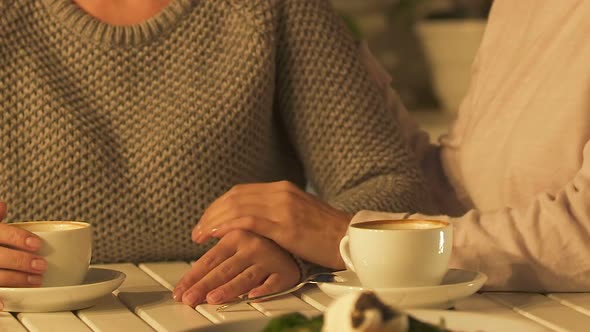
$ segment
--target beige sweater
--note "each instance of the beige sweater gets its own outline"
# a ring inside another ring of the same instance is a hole
[[[590,291],[590,125],[590,0],[496,0],[474,65],[471,86],[449,133],[440,138],[440,146],[432,146],[403,110],[398,114],[429,178],[431,189],[437,193],[441,208],[452,217],[455,233],[453,267],[484,271],[489,278],[486,288],[498,290],[565,291]],[[390,215],[365,211],[355,216],[354,221],[378,218]],[[383,88],[388,78],[371,62],[374,73]],[[391,106],[397,102],[396,97],[385,89]]]
[[[196,259],[208,248],[190,243],[191,230],[209,203],[236,184],[288,179],[303,186],[308,179],[323,198],[338,208],[354,212],[364,208],[396,211],[417,210],[427,196],[419,170],[377,88],[359,60],[357,47],[326,0],[175,0],[161,14],[143,24],[131,27],[112,27],[85,14],[69,0],[0,0],[0,199],[9,203],[8,221],[40,219],[78,219],[90,221],[95,227],[95,262]]]

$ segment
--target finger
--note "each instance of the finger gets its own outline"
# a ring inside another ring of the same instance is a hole
[[[249,189],[253,191],[270,190],[294,191],[301,190],[298,186],[291,182],[286,180],[282,180],[278,181],[268,182],[254,183],[246,187],[237,189],[242,189],[245,191]]]
[[[234,248],[222,242],[219,242],[194,263],[189,271],[185,273],[174,289],[173,296],[177,301],[181,301],[184,293],[201,279],[208,273],[230,257],[234,255],[236,252]]]
[[[306,198],[305,192],[294,184],[288,181],[279,181],[277,182],[263,183],[243,184],[235,186],[217,199],[210,205],[202,216],[201,219],[195,228],[194,233],[198,233],[198,229],[203,225],[201,221],[206,220],[217,213],[219,206],[224,204],[227,200],[237,196],[244,196],[262,194],[272,194],[280,192],[290,192]]]
[[[208,293],[222,285],[227,283],[242,273],[252,265],[251,260],[238,252],[238,253],[225,261],[206,275],[188,290],[184,294],[182,299],[183,303],[193,306],[203,302],[207,296]]]
[[[256,265],[252,265],[245,270],[230,281],[224,284],[207,294],[207,302],[210,304],[219,304],[235,298],[250,291],[254,288],[262,284],[268,277],[269,273],[264,271],[264,270]]]
[[[220,203],[230,197],[237,195],[244,195],[266,193],[268,194],[280,192],[290,192],[299,194],[304,193],[299,187],[292,183],[288,181],[276,181],[278,182],[244,184],[235,186],[219,198],[217,203]]]
[[[264,188],[271,188],[265,184],[241,184],[233,187],[224,194],[220,196],[209,205],[197,224],[196,228],[200,228],[204,221],[219,213],[228,202],[226,201],[242,197],[252,195],[268,194],[268,189]],[[272,189],[270,192],[274,192]]]
[[[272,222],[278,218],[281,212],[271,206],[255,205],[242,206],[244,207],[229,208],[223,213],[215,217],[215,219],[208,221],[207,225],[201,228],[202,231],[196,242],[199,243],[203,243],[207,241],[211,238],[211,233],[220,228],[228,222],[234,220],[242,219],[247,223],[254,225],[259,220],[267,220]]]
[[[19,271],[25,272],[29,272],[35,274],[40,274],[44,272],[47,268],[47,263],[44,258],[34,255],[30,253],[9,248],[4,247],[0,247],[0,267],[3,269]]]
[[[198,225],[194,230],[192,236],[192,240],[198,243],[203,243],[206,235],[213,229],[217,228],[221,224],[227,220],[250,215],[258,215],[265,216],[270,207],[262,202],[267,202],[268,200],[266,195],[257,194],[255,195],[247,195],[234,198],[230,201],[226,201],[226,203],[215,207],[216,211],[212,212],[206,217],[201,218]]]
[[[36,251],[41,248],[43,243],[41,239],[36,235],[30,232],[20,228],[6,224],[0,223],[0,245],[4,245],[19,249],[31,251]]]
[[[43,281],[42,275],[37,274],[25,273],[17,271],[7,270],[0,270],[0,287],[39,287]]]
[[[6,217],[7,207],[6,203],[2,201],[0,201],[0,220],[2,220]]]
[[[270,239],[278,243],[277,239],[281,231],[280,225],[275,221],[265,218],[244,217],[226,221],[210,232],[210,237],[220,238],[232,231],[238,229],[248,231]]]
[[[266,280],[262,285],[258,287],[253,289],[249,292],[248,297],[255,297],[282,291],[292,286],[292,285],[283,278],[277,273],[272,273]]]
[[[204,236],[213,229],[218,227],[219,225],[227,220],[249,215],[258,216],[262,216],[268,218],[272,217],[268,213],[273,211],[272,194],[266,193],[254,193],[256,194],[236,195],[220,204],[214,206],[210,206],[193,230],[192,237],[193,241],[200,243],[204,243]]]

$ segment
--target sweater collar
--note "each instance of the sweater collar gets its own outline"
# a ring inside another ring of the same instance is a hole
[[[175,27],[184,16],[197,1],[191,0],[174,0],[165,8],[155,16],[140,24],[129,26],[114,26],[99,20],[84,11],[71,0],[42,0],[51,14],[59,21],[74,32],[84,37],[96,42],[104,43],[121,46],[130,46],[142,44],[152,40]]]

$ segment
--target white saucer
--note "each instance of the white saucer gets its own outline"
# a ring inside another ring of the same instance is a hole
[[[455,331],[474,332],[484,331],[489,332],[521,331],[534,332],[546,332],[548,330],[525,318],[520,319],[516,318],[508,318],[486,314],[468,312],[441,310],[419,310],[407,310],[409,314],[418,319],[433,324],[439,324],[443,318],[447,329]],[[271,319],[270,317],[265,317],[257,319],[226,323],[192,330],[192,332],[230,332],[253,331],[262,331]]]
[[[110,293],[119,287],[126,277],[124,273],[113,270],[101,268],[90,268],[87,274],[85,281],[81,285],[58,287],[26,288],[0,288],[0,298],[4,305],[4,311],[23,312],[39,312],[68,311],[81,309],[90,307],[97,303],[102,297]]]
[[[455,300],[466,297],[473,294],[481,288],[487,279],[485,274],[477,272],[455,269],[449,269],[442,282],[441,285],[435,286],[403,288],[394,288],[372,289],[382,301],[392,306],[399,308],[432,308],[445,309],[453,306]],[[344,279],[344,282],[338,283],[319,283],[318,286],[323,292],[333,298],[337,298],[348,293],[361,291],[370,289],[362,287],[355,273],[351,271],[342,271],[335,273]]]

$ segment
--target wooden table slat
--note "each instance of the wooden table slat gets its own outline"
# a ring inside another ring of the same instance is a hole
[[[27,330],[23,326],[11,313],[5,312],[0,312],[0,332],[27,332]]]
[[[518,313],[510,307],[493,300],[481,294],[476,293],[466,298],[460,299],[455,302],[454,308],[459,311],[466,311],[477,312],[496,315],[508,318],[514,318],[518,319],[524,317]]]
[[[196,328],[210,326],[212,323],[205,317],[190,307],[176,302],[170,298],[165,302],[148,304],[149,307],[136,309],[139,316],[158,331],[177,332],[189,331]]]
[[[590,325],[590,316],[585,315],[543,295],[531,293],[484,293],[484,295],[503,304],[508,306],[522,315],[552,330],[560,332],[564,331],[579,332],[587,332]]]
[[[184,262],[157,262],[153,263],[145,263],[139,264],[139,268],[152,277],[152,278],[171,291],[173,291],[174,287],[180,280],[185,273],[190,270],[191,264]]]
[[[91,332],[90,328],[75,315],[71,312],[54,312],[50,313],[19,313],[17,316],[20,322],[31,332],[63,332],[66,328],[68,332]]]
[[[132,291],[140,291],[143,289],[147,289],[162,288],[160,284],[148,275],[141,270],[135,265],[130,263],[123,263],[119,264],[112,264],[94,265],[100,268],[105,268],[115,270],[125,273],[126,279],[118,289],[113,292],[117,295],[119,292]]]
[[[334,300],[334,299],[322,292],[317,286],[313,285],[306,285],[301,289],[295,292],[294,295],[300,298],[307,303],[316,309],[323,312]]]
[[[146,332],[154,331],[150,326],[139,317],[132,312],[114,295],[110,294],[102,299],[94,306],[90,308],[81,310],[77,312],[77,316],[91,328],[94,332],[123,331]]]
[[[209,326],[211,322],[193,309],[191,307],[178,303],[172,299],[172,292],[152,278],[138,267],[131,264],[110,264],[102,266],[107,268],[116,269],[125,273],[128,277],[115,294],[129,308],[154,329],[161,332],[178,332],[187,331],[198,327]]]
[[[321,314],[321,312],[299,298],[291,294],[287,294],[287,295],[275,298],[264,302],[252,303],[250,305],[267,316],[271,316],[272,317],[284,314],[290,312],[299,312],[304,313],[307,315],[317,315]]]
[[[580,312],[586,315],[590,316],[590,293],[555,293],[553,294],[548,294],[547,296],[552,299],[562,304]]]
[[[482,313],[515,320],[527,321],[527,322],[535,324],[541,327],[547,328],[547,326],[541,324],[535,320],[531,320],[527,315],[523,315],[510,307],[493,300],[484,295],[476,293],[471,296],[456,301],[454,308],[458,311],[465,311]]]
[[[220,312],[215,310],[219,307],[218,305],[203,304],[196,306],[196,310],[214,323],[217,324],[224,322],[236,321],[243,320],[254,319],[264,317],[264,314],[258,311],[250,305],[246,304],[239,304]]]

